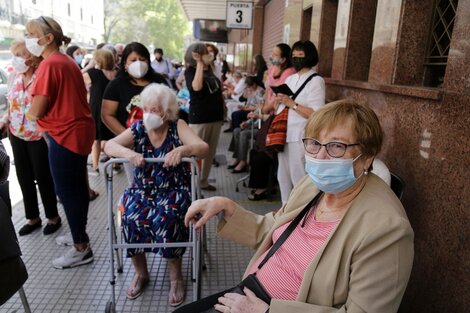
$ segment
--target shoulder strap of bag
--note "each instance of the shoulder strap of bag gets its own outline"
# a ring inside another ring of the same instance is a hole
[[[311,208],[319,199],[323,193],[321,190],[304,208],[294,219],[281,235],[277,241],[273,245],[265,257],[258,266],[259,270],[268,260],[280,247],[287,239],[303,218]]]
[[[318,76],[318,73],[313,73],[313,74],[306,79],[306,80],[295,93],[292,97],[292,100],[296,100],[295,99],[300,93],[308,83],[313,77]]]

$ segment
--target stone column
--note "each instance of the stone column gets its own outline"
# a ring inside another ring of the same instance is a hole
[[[368,79],[371,51],[372,41],[374,30],[375,19],[370,17],[375,16],[377,3],[377,0],[345,0],[339,2],[337,19],[333,61],[332,78],[337,79],[367,81]]]
[[[375,20],[375,24],[371,58],[370,63],[369,76],[368,78],[369,82],[389,84],[392,83],[398,51],[397,41],[400,23],[402,0],[396,0],[392,1],[386,0],[378,0],[377,7],[377,12]]]

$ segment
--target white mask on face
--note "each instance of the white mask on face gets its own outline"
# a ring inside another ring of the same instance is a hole
[[[148,71],[148,65],[146,62],[137,60],[139,61],[132,62],[128,67],[128,73],[135,78],[140,78],[146,75]]]
[[[15,72],[23,74],[24,73],[29,70],[29,66],[25,64],[26,60],[24,58],[16,56],[13,56],[12,61],[12,65]]]
[[[32,54],[37,57],[40,57],[43,52],[45,48],[45,46],[42,46],[37,42],[41,39],[45,37],[44,36],[40,38],[25,38],[25,44],[28,51]]]
[[[146,129],[149,130],[153,130],[157,129],[162,126],[164,122],[162,117],[158,115],[151,113],[144,113],[143,116],[143,123]]]

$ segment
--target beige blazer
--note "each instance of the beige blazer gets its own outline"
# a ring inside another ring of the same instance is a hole
[[[361,312],[380,313],[397,312],[410,275],[413,259],[413,232],[403,207],[390,188],[374,174],[370,174],[365,186],[356,198],[336,228],[311,262],[304,274],[296,301],[272,299],[270,306],[270,313],[300,312],[318,313],[341,312]],[[220,221],[218,225],[218,234],[224,237],[257,249],[248,266],[247,270],[255,260],[272,245],[272,232],[280,226],[293,219],[318,192],[307,175],[294,188],[287,203],[277,214],[269,213],[263,216],[255,214],[238,206],[232,217]]]

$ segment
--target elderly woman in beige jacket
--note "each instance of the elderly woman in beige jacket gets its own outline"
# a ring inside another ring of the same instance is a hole
[[[198,229],[217,213],[221,218],[218,227],[218,234],[257,249],[244,275],[256,272],[257,278],[273,299],[268,303],[264,302],[248,290],[245,296],[229,293],[221,297],[214,308],[221,312],[269,312],[273,313],[296,312],[322,313],[339,312],[397,312],[410,275],[413,259],[413,232],[403,207],[390,188],[379,178],[370,172],[372,163],[382,144],[383,133],[377,117],[372,110],[349,100],[344,100],[328,104],[314,113],[306,125],[304,142],[307,174],[294,188],[285,206],[275,214],[271,213],[261,216],[245,210],[229,199],[220,197],[198,200],[190,207],[185,219],[185,223],[193,222]],[[260,270],[257,266],[284,229],[320,191],[324,193],[288,238]],[[194,218],[201,213],[199,220]]]

